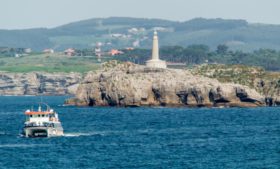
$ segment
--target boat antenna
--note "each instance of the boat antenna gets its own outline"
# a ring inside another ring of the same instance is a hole
[[[41,83],[40,86],[40,94],[39,92],[40,96],[40,100],[42,104],[43,101],[42,95],[43,93],[43,88]]]
[[[40,96],[40,100],[39,107],[39,111],[41,111],[41,107],[42,105],[41,104],[43,103],[42,92],[42,85],[40,85],[40,92],[41,90]]]

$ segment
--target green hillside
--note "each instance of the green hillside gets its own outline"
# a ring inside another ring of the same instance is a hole
[[[18,58],[12,57],[0,57],[0,71],[13,72],[18,72],[22,73],[36,71],[51,72],[49,73],[58,72],[77,72],[84,73],[89,71],[93,71],[99,68],[101,64],[97,61],[96,57],[69,57],[64,55],[54,54],[39,54],[37,55],[31,55],[23,57]]]
[[[98,18],[75,22],[51,29],[46,29],[42,28],[38,29],[18,30],[0,30],[0,46],[9,47],[16,47],[31,48],[36,51],[40,51],[46,48],[53,48],[58,51],[62,51],[66,48],[72,47],[80,49],[87,48],[92,48],[98,42],[105,44],[104,48],[121,48],[130,47],[137,41],[141,48],[145,48],[150,47],[152,33],[155,27],[159,28],[160,44],[163,46],[172,46],[177,45],[185,47],[192,44],[204,44],[213,49],[220,44],[225,44],[232,49],[249,51],[261,48],[280,49],[280,25],[250,24],[243,20],[204,19],[199,18],[184,22],[178,22],[165,20],[155,19],[127,18],[123,17],[113,17],[111,18]],[[132,28],[136,28],[138,30],[133,32]],[[120,36],[116,38],[114,35]]]

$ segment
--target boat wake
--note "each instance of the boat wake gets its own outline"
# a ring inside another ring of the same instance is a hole
[[[99,132],[92,132],[90,133],[64,133],[64,137],[75,137],[88,136],[101,135],[105,135],[103,133]]]

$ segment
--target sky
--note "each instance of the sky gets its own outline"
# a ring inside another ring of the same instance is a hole
[[[208,18],[240,19],[244,19],[252,23],[257,23],[280,24],[280,0],[0,0],[0,29],[21,29],[43,27],[51,28],[72,22],[93,18],[104,18],[113,16],[117,16],[145,18],[157,18],[178,21],[184,21],[199,17]]]

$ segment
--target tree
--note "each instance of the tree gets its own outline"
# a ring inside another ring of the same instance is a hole
[[[223,44],[221,44],[217,46],[217,48],[216,52],[219,54],[226,54],[228,50],[228,46]]]
[[[209,49],[209,47],[205,45],[192,45],[188,46],[184,51],[183,50],[185,58],[183,59],[189,64],[199,64],[203,63],[206,59],[208,55]]]

